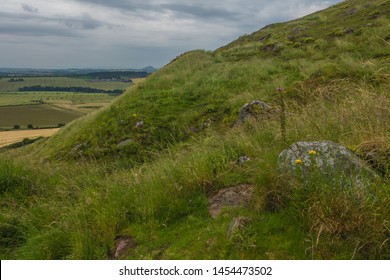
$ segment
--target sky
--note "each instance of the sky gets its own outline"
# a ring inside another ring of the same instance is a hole
[[[47,0],[0,0],[0,68],[141,68],[147,66],[161,67],[183,52],[196,49],[213,50],[227,44],[242,35],[251,33],[270,23],[281,22],[297,18],[328,7],[342,0],[226,0],[222,1],[212,0]]]

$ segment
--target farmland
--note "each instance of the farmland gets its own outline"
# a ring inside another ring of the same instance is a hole
[[[15,92],[19,91],[19,88],[25,87],[29,87],[39,85],[43,86],[64,87],[87,87],[106,90],[119,89],[124,90],[129,87],[130,83],[126,83],[121,81],[97,81],[90,79],[85,79],[69,77],[22,77],[20,81],[10,82],[12,78],[4,77],[0,79],[0,92]]]
[[[31,77],[14,76],[16,77],[4,77],[0,78],[0,146],[4,146],[10,144],[21,141],[25,138],[33,139],[41,136],[46,137],[50,136],[59,130],[60,127],[80,117],[107,105],[115,98],[115,94],[110,94],[110,92],[116,91],[120,92],[124,91],[134,83],[138,83],[141,79],[99,79],[72,77],[55,77],[51,76],[43,77],[39,76]],[[22,91],[31,87],[34,88],[51,89],[48,91]],[[88,92],[77,92],[77,89],[84,90]],[[40,128],[56,128],[54,129],[38,129]]]
[[[131,83],[119,81],[99,81],[68,77],[35,77],[11,78],[7,77],[0,79],[0,106],[30,105],[45,104],[49,104],[58,107],[83,113],[88,113],[109,103],[115,97],[109,94],[97,92],[101,90],[108,91],[118,90],[123,91],[130,87]],[[21,91],[21,89],[30,87],[54,88],[69,88],[71,91]],[[72,90],[74,88],[91,89],[96,89],[96,92],[76,92]]]
[[[26,138],[32,139],[40,137],[48,137],[52,135],[57,132],[60,128],[54,128],[50,129],[43,129],[31,130],[9,131],[0,131],[0,148],[4,146],[12,144],[20,141]]]
[[[104,106],[110,102],[114,97],[107,94],[101,93],[82,93],[60,92],[16,92],[12,93],[0,93],[0,107],[8,106],[25,105],[30,105],[49,104],[58,107],[83,113],[87,113],[93,110]]]
[[[18,76],[0,77],[0,147],[19,142],[26,138],[32,139],[40,137],[49,137],[58,131],[60,127],[80,117],[105,106],[111,102],[117,94],[111,93],[124,91],[132,85],[140,82],[143,78],[131,78],[121,77],[113,79],[99,79],[83,77],[74,77],[32,76],[26,77]],[[39,90],[29,90],[35,88]]]
[[[132,85],[132,82],[137,83],[141,79],[135,79],[130,83],[130,79],[114,80],[108,80],[85,79],[74,77],[54,77],[50,76],[46,77],[21,77],[4,77],[0,78],[0,129],[12,129],[16,124],[25,129],[27,125],[33,125],[34,127],[55,127],[59,124],[65,124],[85,114],[89,113],[110,103],[115,97],[114,95],[100,91],[124,91]],[[31,87],[41,87],[45,89],[50,88],[54,89],[59,88],[64,89],[69,87],[69,91],[21,91],[21,89]],[[72,90],[73,88],[96,90],[96,92],[76,92]]]
[[[11,128],[16,125],[20,125],[20,128],[27,128],[28,125],[33,125],[33,127],[56,127],[60,124],[65,124],[77,118],[82,116],[83,114],[79,112],[68,110],[56,107],[46,104],[42,104],[40,105],[33,105],[11,106],[0,107],[0,128]]]

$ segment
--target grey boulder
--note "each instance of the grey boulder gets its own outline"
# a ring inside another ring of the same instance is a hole
[[[283,173],[299,177],[304,179],[313,174],[322,176],[327,180],[333,180],[339,178],[343,178],[354,179],[350,181],[361,187],[364,185],[364,181],[371,180],[377,177],[376,173],[372,170],[359,158],[345,147],[330,141],[320,141],[316,142],[296,142],[279,154],[278,161],[278,169]]]

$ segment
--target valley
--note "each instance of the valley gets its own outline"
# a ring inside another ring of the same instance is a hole
[[[117,96],[133,85],[143,80],[137,76],[145,76],[145,74],[139,75],[138,72],[131,73],[127,72],[114,73],[110,72],[99,72],[91,74],[85,73],[75,77],[61,76],[52,76],[48,73],[44,76],[29,74],[29,76],[23,76],[23,73],[18,73],[13,71],[12,74],[4,74],[0,79],[0,133],[0,145],[3,146],[23,140],[25,138],[47,137],[52,135],[68,123],[80,117],[90,113],[107,105]],[[106,79],[100,79],[96,74],[108,78]]]

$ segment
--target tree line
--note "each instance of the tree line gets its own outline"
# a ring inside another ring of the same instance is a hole
[[[25,80],[22,78],[12,78],[7,81],[9,82],[22,82]]]
[[[51,86],[47,86],[35,85],[33,86],[27,86],[19,88],[20,93],[21,92],[26,92],[43,91],[54,92],[52,91],[63,92],[69,92],[90,93],[104,93],[115,96],[120,95],[125,91],[120,89],[108,90],[101,89],[86,87],[71,87]]]

